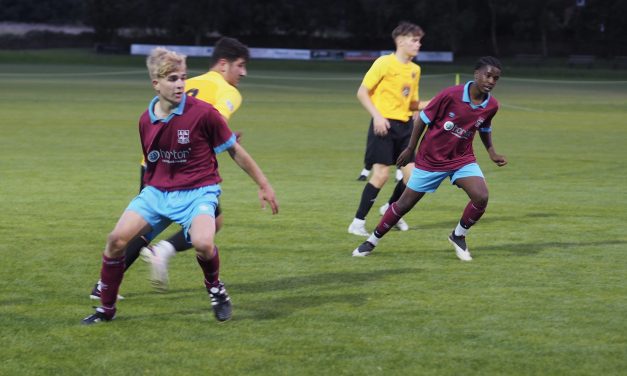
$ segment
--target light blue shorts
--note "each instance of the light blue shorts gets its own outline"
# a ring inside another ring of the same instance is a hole
[[[126,210],[138,213],[153,229],[145,236],[149,242],[169,226],[173,222],[180,224],[183,228],[185,235],[189,242],[189,236],[188,232],[194,218],[199,215],[206,214],[215,217],[215,210],[218,204],[218,198],[221,193],[220,185],[212,185],[194,189],[174,191],[161,191],[151,186],[147,186],[128,204]]]
[[[456,170],[439,172],[435,172],[427,171],[416,168],[413,169],[411,176],[408,181],[407,187],[417,192],[435,192],[441,183],[445,178],[449,177],[452,184],[458,179],[472,176],[485,177],[477,163],[470,163]]]

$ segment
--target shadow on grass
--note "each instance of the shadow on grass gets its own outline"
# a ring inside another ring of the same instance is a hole
[[[254,320],[254,321],[273,320],[288,316],[300,311],[328,305],[346,304],[352,307],[357,307],[366,303],[369,298],[368,294],[341,294],[337,295],[329,294],[301,294],[294,296],[268,297],[259,297],[254,300],[246,299],[239,297],[235,297],[233,301],[233,317],[231,321]],[[116,321],[140,321],[162,317],[178,320],[188,320],[189,316],[206,315],[210,320],[214,320],[212,311],[208,300],[205,304],[198,304],[197,307],[171,311],[154,314],[142,314],[116,318]]]
[[[325,286],[329,287],[333,287],[337,285],[354,284],[358,284],[380,280],[388,275],[414,274],[422,270],[418,268],[399,268],[397,269],[386,269],[354,272],[348,271],[344,271],[321,273],[284,277],[272,280],[266,280],[262,282],[240,283],[229,283],[226,280],[227,290],[239,293],[251,293],[292,290],[303,288],[312,288],[319,289]],[[205,289],[200,286],[198,288],[186,289],[171,289],[161,295],[176,299],[175,295],[179,294],[196,293]],[[133,297],[149,296],[153,296],[158,293],[150,291],[133,294]]]
[[[550,242],[528,243],[507,243],[484,247],[478,247],[474,249],[479,253],[483,251],[501,251],[506,252],[510,255],[521,256],[530,256],[535,255],[547,249],[551,249],[555,248],[562,249],[566,249],[588,247],[609,246],[627,244],[627,241],[618,240],[616,241],[604,241],[582,242]]]
[[[257,321],[264,320],[271,320],[291,315],[296,312],[312,308],[321,307],[327,305],[347,304],[354,308],[365,304],[368,299],[368,294],[342,294],[338,295],[324,294],[318,294],[312,295],[308,294],[304,295],[264,299],[255,301],[242,301],[237,304],[234,303],[234,320],[253,320]]]
[[[493,216],[487,215],[481,218],[480,223],[507,222],[512,221],[521,221],[521,218],[528,218],[532,219],[545,218],[558,217],[558,214],[554,213],[548,213],[529,213],[518,216]],[[452,230],[456,225],[459,218],[454,215],[451,216],[451,221],[443,221],[434,223],[424,222],[425,223],[419,221],[410,223],[410,227],[409,231],[416,231],[436,229],[445,229],[448,231]]]
[[[229,285],[235,290],[246,293],[253,293],[261,291],[273,291],[290,290],[309,287],[318,289],[327,286],[332,287],[336,285],[358,284],[380,280],[388,275],[396,275],[417,273],[422,270],[418,268],[400,268],[396,269],[387,269],[363,271],[342,271],[283,277],[275,280],[271,280],[261,283],[233,283]]]
[[[366,288],[365,283],[380,281],[389,275],[412,274],[420,272],[420,268],[397,268],[355,272],[343,271],[284,277],[261,282],[243,283],[227,283],[227,288],[234,299],[234,305],[237,312],[237,319],[243,319],[266,320],[289,315],[296,311],[329,304],[345,303],[354,306],[359,306],[367,300],[369,295],[362,293],[334,295],[334,292],[346,287],[346,285]],[[167,300],[187,299],[189,294],[206,294],[201,286],[197,288],[189,289],[172,289],[162,296]],[[207,306],[200,306],[196,309],[181,311],[176,314],[198,314],[207,310]],[[154,291],[132,295],[134,298],[146,295],[155,295]],[[279,296],[273,297],[267,295],[278,292]],[[248,294],[248,298],[241,298],[243,294]],[[299,291],[301,289],[309,289],[305,292]],[[293,296],[284,296],[288,294]]]

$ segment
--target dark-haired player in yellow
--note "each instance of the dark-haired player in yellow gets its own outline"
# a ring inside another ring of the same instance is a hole
[[[412,61],[418,54],[424,32],[420,26],[407,22],[402,22],[391,32],[396,46],[395,52],[378,58],[367,72],[357,93],[359,101],[372,117],[369,129],[365,161],[367,165],[372,164],[372,174],[362,193],[360,203],[353,220],[348,228],[349,233],[361,236],[370,236],[365,227],[365,218],[372,207],[380,190],[389,178],[389,166],[393,165],[400,154],[407,146],[413,127],[412,114],[427,105],[419,101],[419,83],[421,68]],[[403,179],[397,183],[389,203],[395,202],[400,196],[411,173],[411,166],[404,166],[403,171]],[[396,226],[405,232],[409,226],[400,218]]]
[[[246,65],[250,57],[249,48],[234,38],[223,37],[216,42],[211,59],[211,67],[209,71],[201,75],[186,80],[185,88],[187,94],[203,101],[211,104],[217,109],[224,119],[228,121],[241,105],[242,97],[237,87],[241,78],[245,77],[247,73]],[[151,264],[151,281],[154,287],[160,290],[166,290],[168,286],[168,261],[174,254],[191,248],[191,244],[185,239],[184,232],[181,230],[166,240],[162,240],[154,245],[148,245],[152,239],[139,237],[130,242],[126,250],[125,268],[127,269],[131,266],[141,253],[145,260]],[[216,210],[216,232],[222,226],[223,218],[219,205]],[[100,280],[94,287],[90,296],[93,299],[100,299]],[[140,184],[140,192],[143,187],[143,174],[146,164],[142,160]],[[217,252],[212,262],[219,263],[219,256]]]

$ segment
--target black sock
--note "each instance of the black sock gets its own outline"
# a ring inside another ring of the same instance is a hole
[[[191,248],[191,245],[187,240],[184,235],[184,232],[185,231],[181,230],[175,234],[168,239],[167,240],[168,242],[172,244],[175,249],[176,252],[181,252],[187,250]]]
[[[367,183],[364,188],[361,198],[360,204],[354,218],[356,218],[364,220],[373,205],[380,190],[380,188],[376,188],[371,183]]]
[[[388,202],[390,204],[391,204],[397,201],[405,190],[406,186],[403,181],[404,180],[399,180],[396,185],[392,195],[391,196]]]
[[[141,248],[142,248],[149,244],[143,236],[139,236],[129,242],[125,251],[125,270],[127,270],[135,261],[138,257],[140,253]]]
[[[146,167],[142,165],[140,165],[140,179],[139,192],[141,192],[145,186],[144,185],[143,179],[145,174]]]

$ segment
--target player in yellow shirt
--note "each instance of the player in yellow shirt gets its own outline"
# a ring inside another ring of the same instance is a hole
[[[186,93],[197,98],[213,105],[227,121],[231,116],[240,106],[242,101],[242,97],[237,87],[241,78],[246,75],[246,66],[247,60],[242,57],[238,57],[233,63],[222,56],[209,72],[186,80]],[[220,43],[228,39],[224,38],[217,43],[214,55],[222,51],[217,49],[222,45]]]
[[[380,190],[389,178],[389,166],[393,165],[400,154],[407,146],[413,129],[413,114],[426,105],[419,100],[419,83],[421,67],[411,61],[417,56],[421,45],[421,40],[424,35],[422,28],[412,23],[402,22],[391,32],[396,46],[395,52],[378,58],[367,72],[357,92],[357,98],[372,117],[368,134],[366,153],[366,164],[372,164],[372,174],[362,193],[360,203],[353,220],[348,229],[349,233],[361,236],[370,236],[365,227],[365,218],[372,207]],[[393,203],[399,198],[411,173],[412,166],[408,165],[403,168],[403,179],[398,182],[389,201]],[[396,226],[406,232],[408,225],[401,219]]]
[[[237,87],[241,78],[245,77],[247,73],[246,65],[250,57],[249,48],[234,38],[223,37],[216,42],[211,59],[211,69],[206,73],[186,80],[185,90],[187,94],[213,105],[227,121],[238,109],[242,102],[242,97]],[[130,242],[126,248],[125,270],[131,266],[140,254],[151,264],[151,281],[158,290],[166,290],[168,285],[168,260],[177,252],[183,251],[191,248],[191,244],[186,240],[182,230],[166,240],[162,240],[154,245],[149,245],[151,239],[139,237]],[[219,205],[216,209],[216,233],[223,224],[223,218]],[[100,298],[100,280],[92,290],[90,297],[95,300]],[[140,192],[143,187],[144,160],[142,162]],[[210,261],[219,264],[219,255],[216,248],[216,256]]]

